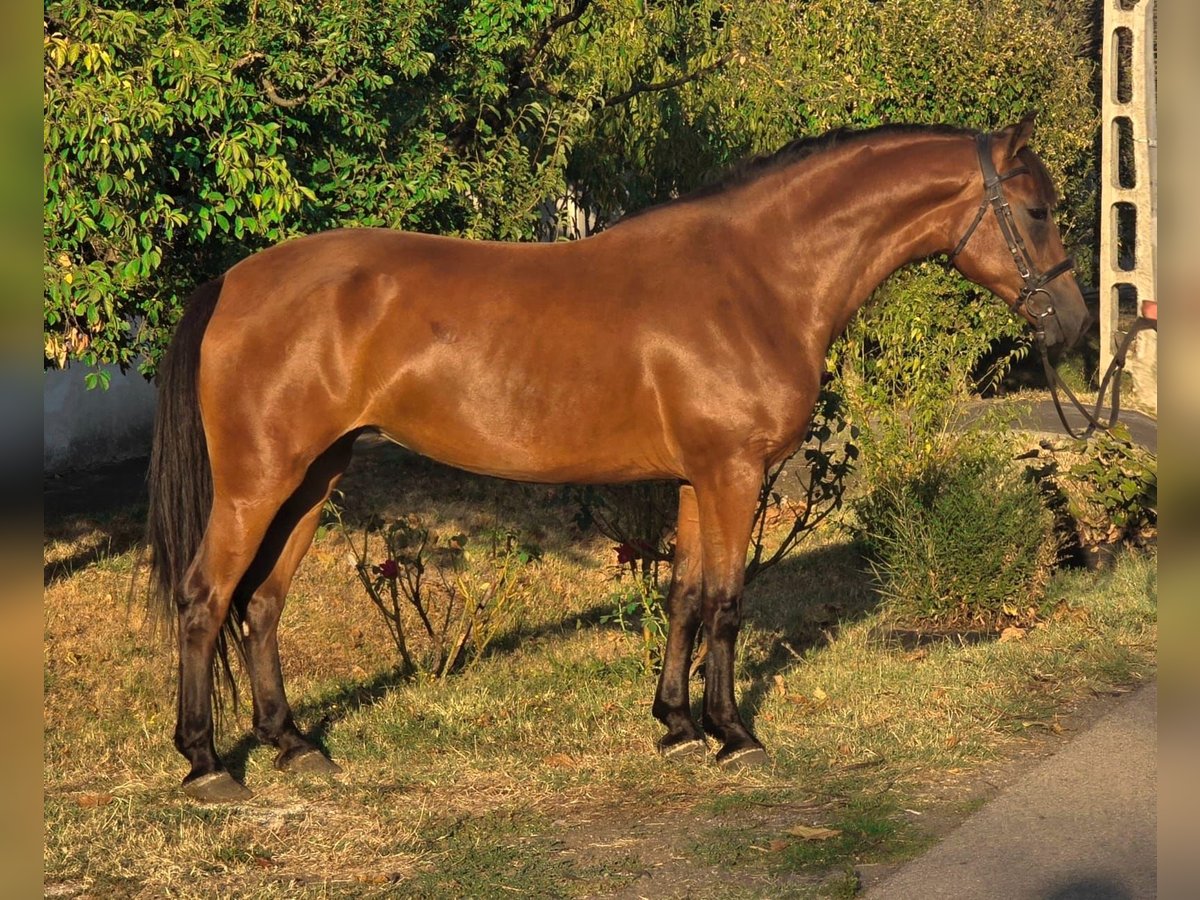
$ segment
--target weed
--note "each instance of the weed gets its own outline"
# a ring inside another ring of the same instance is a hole
[[[1102,431],[1088,440],[1071,441],[1059,447],[1044,441],[1030,471],[1045,492],[1065,541],[1075,542],[1085,552],[1099,546],[1122,543],[1143,546],[1153,541],[1157,534],[1157,462],[1154,454],[1134,444],[1125,425],[1119,425],[1110,431]]]
[[[442,678],[459,669],[471,658],[478,658],[500,632],[515,626],[522,589],[520,570],[541,558],[541,549],[520,539],[514,531],[494,529],[473,542],[460,532],[442,540],[415,516],[383,523],[373,516],[361,533],[361,547],[352,539],[336,503],[330,499],[325,510],[337,524],[356,561],[355,570],[364,591],[385,622],[400,657],[403,673]],[[405,611],[415,612],[430,649],[423,655],[410,652]],[[379,534],[385,551],[377,564],[371,562],[371,534]],[[472,553],[467,544],[481,544],[482,552]]]
[[[868,550],[874,572],[894,613],[902,620],[942,624],[971,622],[991,625],[1004,617],[1034,619],[1059,547],[1050,512],[1044,507],[1039,490],[1019,473],[1001,453],[986,445],[970,445],[963,439],[948,439],[940,452],[923,457],[911,468],[901,467],[889,477],[882,477],[856,506],[858,535]]]
[[[615,624],[624,632],[637,635],[641,640],[640,655],[643,673],[656,673],[660,668],[665,651],[668,629],[668,619],[665,607],[665,598],[653,581],[635,575],[627,589],[611,595],[612,610],[601,615],[600,624]]]

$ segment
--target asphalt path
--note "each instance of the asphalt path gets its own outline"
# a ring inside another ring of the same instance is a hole
[[[942,898],[981,900],[1142,900],[1157,897],[1157,685],[1151,682],[1121,700],[1111,711],[965,821],[926,854],[870,887],[863,896],[869,900],[938,900]]]
[[[1048,434],[1068,436],[1052,400],[1045,399],[1032,402],[1014,401],[1014,407],[1018,412],[1014,426],[1020,429]],[[1135,410],[1121,409],[1118,420],[1129,429],[1131,440],[1153,452],[1157,453],[1157,423],[1155,419]],[[1006,400],[983,400],[970,403],[964,416],[966,424],[977,421],[983,414],[999,404],[1008,404]],[[1063,411],[1074,433],[1081,433],[1088,423],[1083,416],[1063,398]],[[1101,409],[1101,421],[1108,422],[1109,408]]]

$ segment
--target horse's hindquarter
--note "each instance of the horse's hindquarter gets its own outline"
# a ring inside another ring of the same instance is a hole
[[[637,236],[614,233],[570,244],[498,244],[360,229],[314,236],[264,252],[232,269],[205,343],[222,347],[223,365],[234,371],[251,360],[262,379],[238,379],[235,402],[247,416],[275,416],[278,427],[292,429],[300,417],[328,423],[318,443],[360,426],[374,426],[412,450],[461,468],[515,479],[541,481],[614,481],[685,475],[685,456],[700,431],[714,444],[762,437],[738,433],[762,386],[741,353],[730,351],[729,323],[715,321],[725,297],[709,272],[662,246],[652,253]]]

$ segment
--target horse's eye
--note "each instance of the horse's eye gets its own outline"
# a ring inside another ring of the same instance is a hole
[[[1048,209],[1044,207],[1039,208],[1031,208],[1028,210],[1029,214],[1033,219],[1041,221],[1046,220],[1048,215]]]

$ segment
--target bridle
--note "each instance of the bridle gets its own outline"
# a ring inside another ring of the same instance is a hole
[[[998,173],[991,159],[989,135],[981,133],[975,136],[976,148],[984,180],[985,195],[971,224],[949,256],[950,263],[963,250],[983,219],[990,205],[1023,283],[1022,288],[1012,306],[1013,311],[1031,319],[1040,338],[1044,338],[1044,321],[1055,313],[1050,294],[1044,287],[1060,275],[1073,269],[1075,261],[1069,256],[1044,272],[1039,270],[1015,224],[1011,208],[1003,193],[1002,182],[1029,172],[1028,166],[1019,166],[1002,174]],[[1037,311],[1030,302],[1038,294],[1045,296],[1045,308]]]
[[[1000,174],[992,163],[989,134],[981,133],[975,136],[977,153],[984,180],[985,195],[972,222],[948,257],[950,263],[963,250],[991,207],[1023,284],[1011,308],[1034,325],[1035,340],[1056,410],[1067,433],[1074,438],[1088,438],[1098,428],[1109,430],[1117,423],[1120,405],[1120,374],[1124,368],[1127,352],[1134,336],[1146,328],[1156,328],[1157,322],[1140,316],[1126,334],[1100,384],[1094,410],[1087,410],[1060,377],[1050,361],[1045,339],[1045,322],[1057,314],[1046,286],[1060,275],[1074,269],[1074,259],[1067,257],[1044,272],[1039,270],[1015,224],[1011,208],[1004,195],[1002,182],[1029,172],[1028,166],[1019,166]],[[1089,423],[1084,431],[1077,435],[1068,422],[1058,395],[1059,387]],[[1107,423],[1101,420],[1102,403],[1111,383],[1112,403]],[[1044,298],[1035,305],[1038,294]]]

